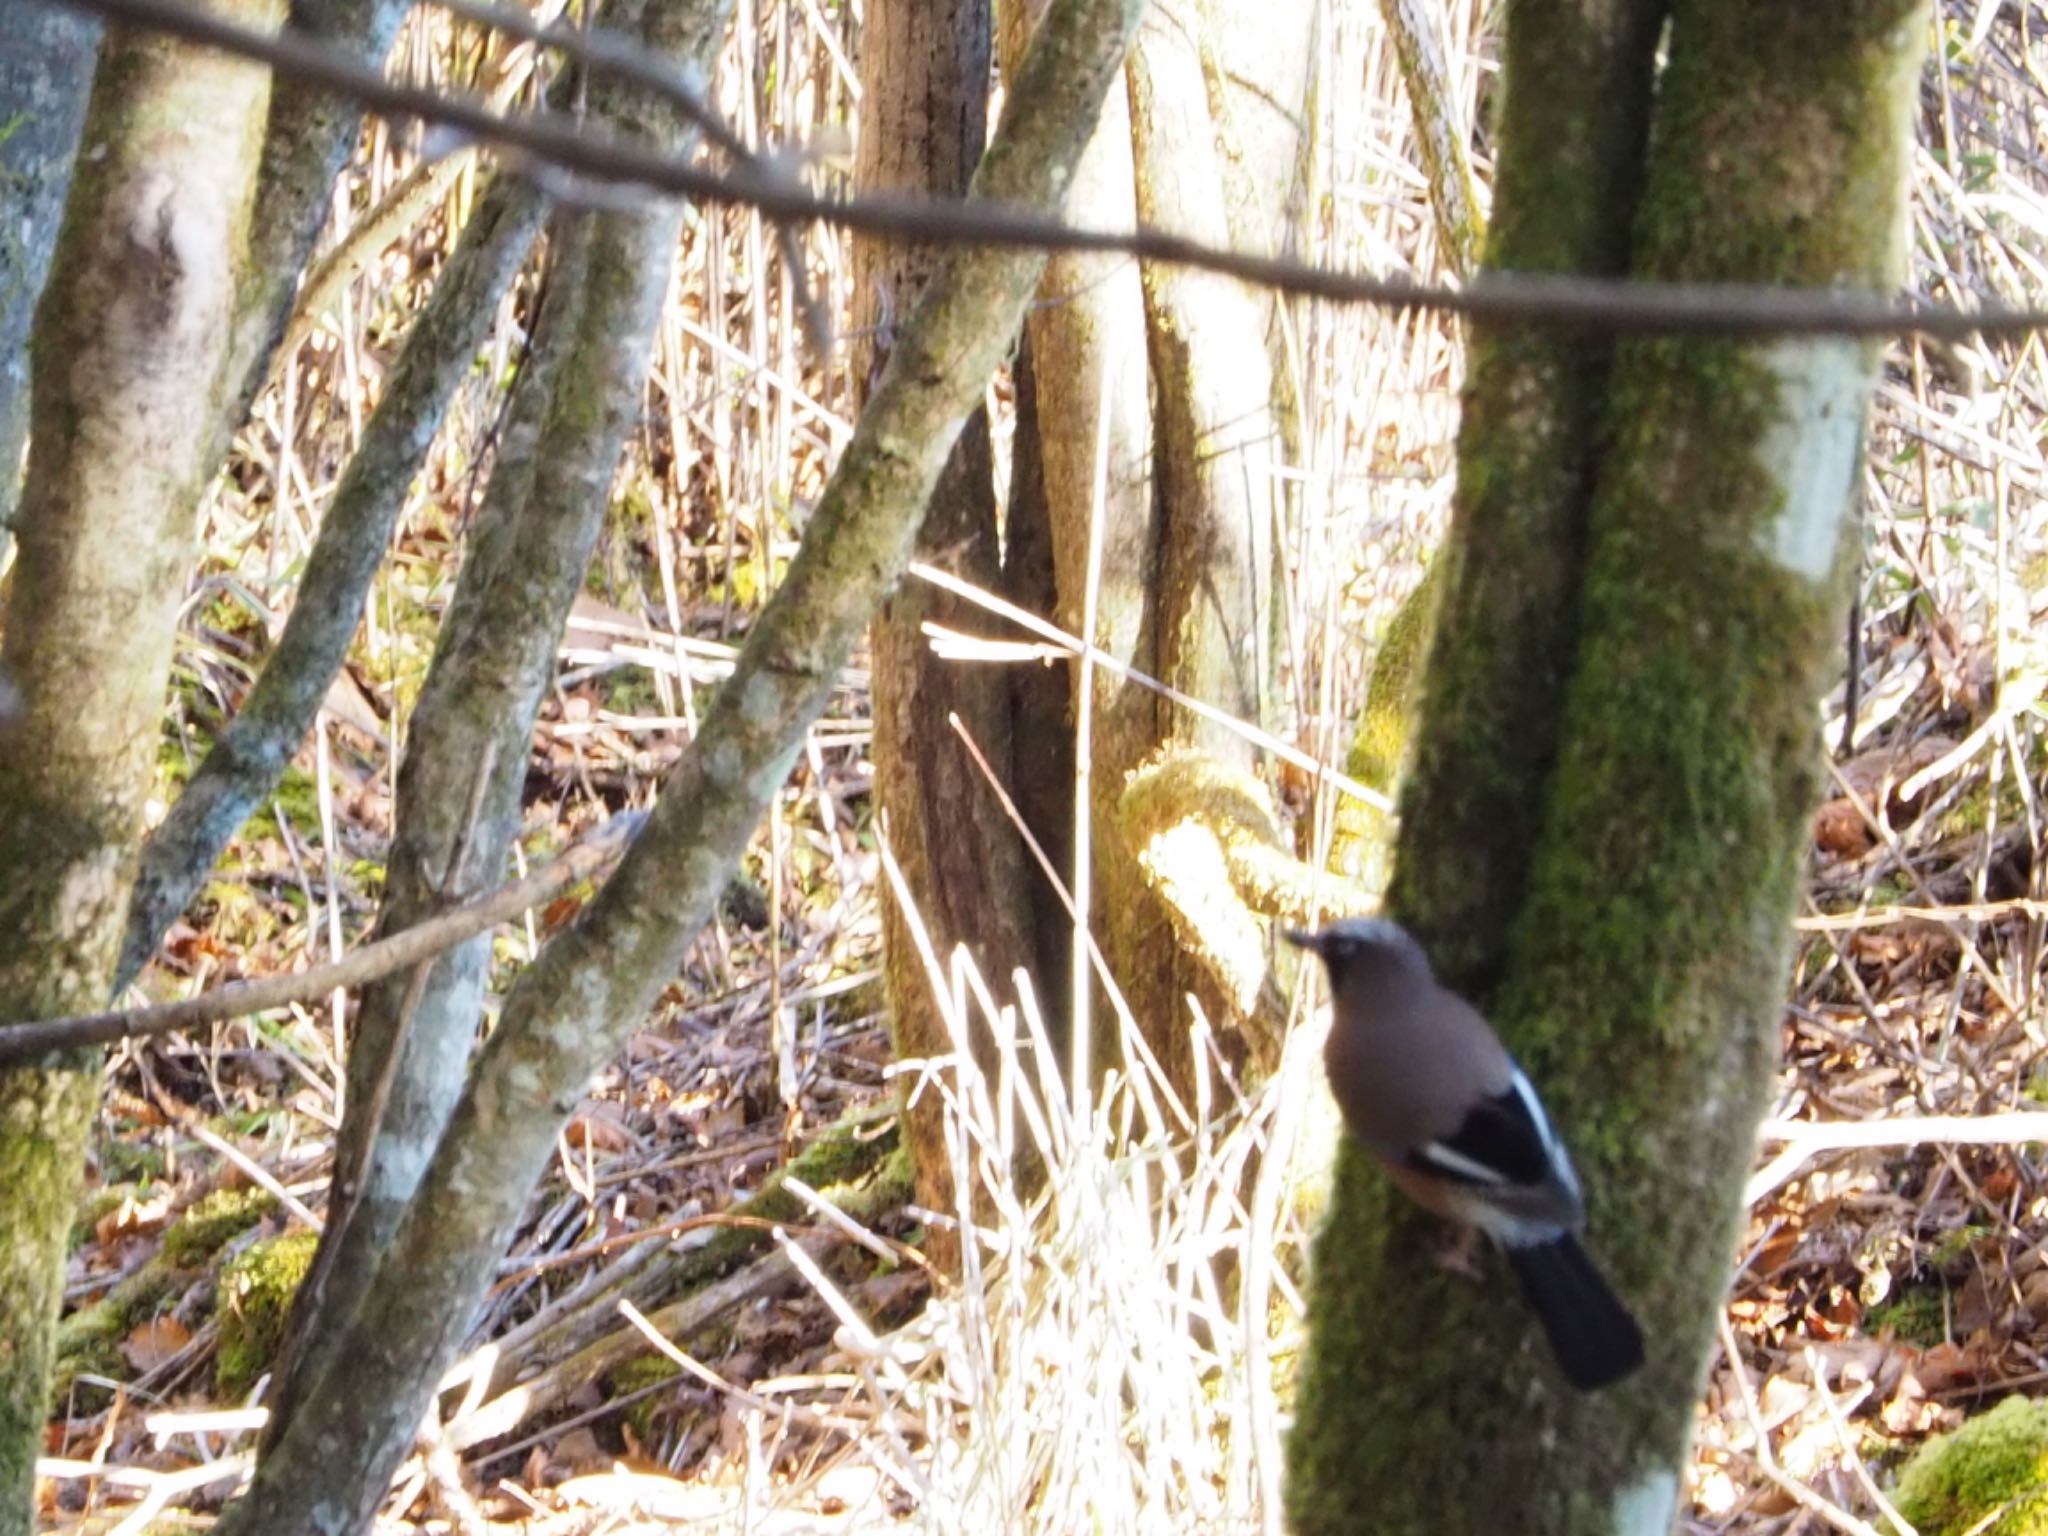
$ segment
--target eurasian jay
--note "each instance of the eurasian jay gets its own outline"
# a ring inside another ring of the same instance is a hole
[[[1330,977],[1333,1017],[1325,1048],[1325,1069],[1346,1123],[1405,1193],[1430,1210],[1483,1231],[1500,1246],[1540,1321],[1565,1377],[1581,1391],[1608,1385],[1638,1369],[1644,1359],[1642,1332],[1577,1239],[1585,1224],[1584,1196],[1574,1167],[1533,1088],[1484,1018],[1466,1001],[1438,984],[1418,941],[1390,919],[1339,920],[1316,932],[1288,931],[1289,941],[1322,957]]]

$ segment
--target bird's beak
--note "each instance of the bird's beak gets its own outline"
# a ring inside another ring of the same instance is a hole
[[[1320,955],[1322,947],[1320,934],[1308,930],[1296,928],[1288,928],[1283,931],[1283,937],[1294,946]]]

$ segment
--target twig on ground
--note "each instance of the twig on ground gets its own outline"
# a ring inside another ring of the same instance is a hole
[[[1786,1143],[1785,1149],[1752,1176],[1746,1189],[1746,1201],[1753,1205],[1787,1182],[1809,1158],[1824,1152],[1857,1149],[1891,1149],[1924,1145],[2015,1145],[2030,1142],[2048,1142],[2048,1111],[1981,1116],[1929,1116],[1895,1117],[1862,1121],[1771,1121],[1759,1130],[1762,1141]]]
[[[1837,1505],[1785,1471],[1777,1462],[1753,1387],[1739,1353],[1739,1348],[1725,1310],[1721,1312],[1717,1324],[1722,1348],[1737,1385],[1745,1416],[1754,1438],[1753,1462],[1768,1480],[1807,1511],[1848,1536],[1881,1536],[1876,1528]]]

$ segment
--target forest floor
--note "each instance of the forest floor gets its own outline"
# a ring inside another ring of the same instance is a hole
[[[880,1186],[898,1085],[879,993],[879,909],[892,875],[870,817],[866,679],[855,666],[726,900],[658,1012],[577,1110],[471,1343],[511,1361],[529,1395],[475,1393],[446,1412],[448,1452],[409,1463],[386,1511],[415,1527],[579,1532],[681,1523],[746,1531],[1275,1529],[1288,1369],[1299,1348],[1306,1221],[1276,1172],[1239,1200],[1247,1167],[1284,1170],[1316,1134],[1308,1031],[1271,1084],[1244,1092],[1218,1067],[1192,1117],[1143,1073],[1076,1107],[1033,1051],[999,1084],[924,1075],[918,1091],[947,1093],[993,1230],[965,1284],[933,1286],[914,1241],[940,1214],[881,1200],[872,1222],[845,1213]],[[1869,1530],[1894,1467],[1929,1435],[2048,1380],[2048,1145],[1897,1122],[2046,1109],[2041,688],[2048,682],[2048,361],[2038,342],[1890,350],[1867,471],[1859,634],[1822,713],[1835,793],[1818,815],[1783,1026],[1785,1055],[1684,1493],[1688,1531]],[[266,1328],[325,1200],[345,1002],[116,1052],[68,1286],[66,1385],[49,1433],[44,1524],[67,1533],[202,1524],[234,1486],[260,1420]],[[536,860],[606,811],[645,803],[694,721],[695,688],[716,682],[845,433],[846,365],[808,363],[759,221],[734,214],[693,225],[622,500],[533,749],[525,856]],[[152,1000],[318,962],[360,937],[375,914],[395,758],[495,415],[497,366],[458,405],[322,729],[141,985]],[[1301,329],[1313,475],[1288,603],[1290,646],[1337,680],[1322,710],[1294,676],[1292,739],[1333,761],[1370,671],[1374,637],[1417,576],[1448,509],[1461,349],[1446,322],[1309,305]],[[288,599],[306,532],[470,188],[458,175],[442,205],[376,257],[260,405],[209,517],[206,573],[188,613],[164,758],[167,794],[247,680]],[[1952,3],[1928,90],[1914,225],[1915,290],[1938,303],[2046,303],[2048,10]],[[1329,170],[1333,212],[1309,255],[1427,281],[1441,277],[1405,99],[1374,6],[1343,5],[1334,36]],[[801,129],[844,112],[843,47],[815,6],[782,12],[772,88],[758,53],[733,51],[720,81],[732,118]],[[1490,69],[1480,3],[1452,0],[1446,28],[1463,111],[1476,112]],[[354,171],[358,209],[392,188],[417,146],[373,128]],[[718,1295],[684,1318],[658,1309],[710,1243],[730,1244]],[[529,957],[568,903],[498,937],[501,980]],[[804,237],[816,280],[844,302],[844,255],[829,230]],[[964,1032],[980,1026],[967,962],[940,978]],[[1028,1143],[1048,1175],[1028,1196],[1000,1170]],[[447,40],[416,26],[410,57],[428,75]],[[1241,1255],[1241,1283],[1219,1295],[1210,1259]],[[513,297],[501,335],[517,338],[532,288]]]

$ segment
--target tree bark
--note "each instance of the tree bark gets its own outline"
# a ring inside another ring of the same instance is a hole
[[[286,625],[249,694],[144,846],[116,981],[117,990],[141,972],[170,924],[185,908],[238,828],[273,790],[311,728],[360,621],[365,597],[457,386],[470,369],[506,290],[531,248],[542,215],[540,193],[517,176],[500,176],[485,193],[410,333],[321,523]]]
[[[71,200],[35,335],[32,447],[20,512],[18,562],[0,655],[20,692],[19,713],[0,721],[0,871],[0,1017],[13,1022],[103,1007],[120,941],[198,500],[212,472],[208,432],[226,385],[225,333],[247,235],[268,73],[167,39],[122,31],[111,35],[92,99]],[[102,1053],[84,1050],[0,1073],[0,1318],[0,1534],[33,1529],[32,1476],[47,1411],[47,1378],[71,1223]],[[252,27],[275,24],[277,7],[258,0],[219,10]]]
[[[940,268],[902,331],[880,383],[807,528],[802,547],[665,787],[644,834],[576,924],[552,940],[514,989],[346,1338],[245,1494],[223,1514],[221,1533],[352,1532],[367,1527],[473,1314],[563,1123],[591,1075],[621,1047],[676,968],[780,784],[862,628],[907,566],[920,517],[961,427],[1005,353],[1044,263],[1029,252],[959,251]],[[1057,0],[1012,88],[1007,112],[974,182],[974,195],[1055,210],[1136,22],[1136,0]]]
[[[1469,149],[1471,126],[1460,103],[1451,100],[1451,77],[1445,62],[1441,34],[1442,9],[1414,0],[1380,0],[1380,11],[1392,39],[1411,110],[1417,149],[1428,184],[1443,265],[1463,278],[1478,262],[1485,231],[1478,187],[1471,168]]]
[[[1265,720],[1269,677],[1279,434],[1265,300],[1232,279],[1150,263],[1142,271],[1154,392],[1157,523],[1149,587],[1154,676],[1255,726]],[[1232,241],[1221,138],[1205,87],[1196,17],[1155,7],[1140,32],[1128,71],[1139,217],[1211,244]],[[1184,1094],[1193,1084],[1187,997],[1194,994],[1212,1024],[1241,1057],[1268,1057],[1239,1032],[1243,1023],[1226,994],[1194,957],[1200,945],[1180,942],[1156,915],[1163,904],[1150,892],[1143,903],[1104,912],[1120,981],[1153,1053]],[[1244,736],[1170,705],[1159,712],[1158,746],[1193,747],[1221,765],[1249,771],[1255,756]],[[1119,827],[1119,855],[1136,852]]]
[[[1428,701],[1416,732],[1414,776],[1404,792],[1402,819],[1438,827],[1446,844],[1463,850],[1457,860],[1400,859],[1390,900],[1435,925],[1424,937],[1446,979],[1483,992],[1500,971],[1508,928],[1520,902],[1556,744],[1556,713],[1573,651],[1579,569],[1609,357],[1604,342],[1518,328],[1473,326],[1450,532],[1438,556],[1438,634],[1426,679]],[[1626,270],[1647,141],[1655,48],[1668,0],[1537,0],[1509,11],[1494,221],[1488,233],[1487,264],[1504,271],[1617,275]]]
[[[335,181],[355,146],[363,113],[359,104],[343,94],[294,87],[275,93],[265,129],[255,217],[231,323],[230,388],[215,426],[215,457],[224,456],[230,438],[243,422],[267,374],[270,357],[286,328],[297,283],[328,215]],[[407,0],[291,0],[289,25],[360,63],[376,67],[386,58],[409,7]]]
[[[0,561],[5,559],[16,507],[29,419],[29,335],[53,250],[88,100],[101,29],[96,20],[59,7],[17,7],[0,33],[0,210],[7,234],[0,241]]]
[[[931,944],[942,958],[964,942],[1001,996],[1013,971],[1033,958],[1030,888],[1023,846],[956,729],[956,719],[1006,789],[1011,778],[1012,728],[1009,693],[990,669],[933,656],[923,625],[970,630],[979,622],[964,601],[915,583],[889,597],[871,629],[876,791],[888,838]],[[870,0],[860,32],[859,57],[864,92],[855,179],[862,190],[957,197],[965,192],[986,139],[992,22],[988,0]],[[972,412],[942,474],[918,538],[918,555],[990,590],[1001,585],[1001,559],[987,413]],[[932,248],[863,234],[853,240],[854,331],[869,338],[857,354],[856,377],[873,380],[889,350],[894,317],[906,312],[939,259]],[[895,1054],[899,1060],[945,1056],[955,1048],[906,915],[892,894],[884,900],[885,961]],[[920,1203],[940,1213],[959,1208],[945,1141],[943,1097],[907,1082],[906,1130]],[[949,1267],[958,1258],[950,1233],[933,1232],[934,1260]]]
[[[1020,379],[1018,463],[1043,501],[1055,619],[1121,661],[1255,723],[1264,713],[1272,606],[1275,465],[1288,434],[1285,331],[1279,305],[1228,283],[1164,268],[1137,273],[1119,260],[1056,260],[1030,324],[1029,374]],[[1153,14],[1077,182],[1081,218],[1103,225],[1141,217],[1217,243],[1284,251],[1293,239],[1311,38],[1310,7],[1291,4],[1257,18],[1217,17],[1218,38],[1198,5]],[[1074,856],[1064,828],[1075,820],[1070,750],[1086,767],[1092,889],[1088,922],[1147,1047],[1184,1089],[1190,1085],[1187,997],[1193,993],[1240,1058],[1264,1054],[1237,1029],[1238,976],[1222,987],[1197,956],[1215,953],[1208,936],[1180,927],[1141,856],[1147,832],[1121,824],[1132,777],[1172,748],[1214,750],[1221,765],[1250,765],[1244,738],[1169,706],[1154,690],[1099,669],[1077,669],[1067,696],[1075,719],[1085,678],[1089,739],[1073,749],[1071,730],[1033,729],[1034,753],[1018,756],[1019,801],[1067,868]],[[1013,504],[1010,525],[1021,556],[1011,582],[1024,583],[1037,502]],[[1116,1030],[1091,1028],[1088,1057],[1095,1072],[1121,1063]],[[1032,675],[1016,679],[1037,720],[1052,715]],[[1075,1015],[1090,993],[1067,986]],[[1071,984],[1068,963],[1044,969]],[[1065,923],[1041,936],[1066,939]]]
[[[1506,941],[1505,980],[1484,997],[1572,1144],[1592,1201],[1591,1243],[1641,1318],[1651,1346],[1646,1370],[1602,1395],[1573,1395],[1555,1378],[1522,1310],[1431,1268],[1424,1224],[1389,1210],[1362,1151],[1347,1145],[1316,1261],[1312,1344],[1290,1451],[1292,1516],[1300,1531],[1493,1532],[1508,1508],[1522,1527],[1558,1533],[1668,1530],[1776,1040],[1798,873],[1820,780],[1814,704],[1837,652],[1853,560],[1850,517],[1877,348],[1841,339],[1735,340],[1637,340],[1617,349],[1587,530],[1576,644],[1552,689],[1557,766],[1541,796],[1525,884],[1487,890],[1512,923],[1444,945],[1462,964]],[[1792,15],[1761,0],[1700,0],[1675,6],[1632,269],[1655,280],[1770,282],[1892,291],[1904,268],[1903,210],[1926,8],[1912,0],[1871,0]],[[1475,910],[1445,875],[1414,879],[1416,865],[1489,861],[1499,834],[1471,845],[1463,815],[1438,821],[1411,814],[1416,803],[1470,806],[1455,778],[1488,794],[1524,771],[1521,752],[1422,765],[1403,817],[1402,915],[1440,942]],[[1458,624],[1454,608],[1437,654],[1499,698],[1525,669],[1515,636]],[[1547,76],[1510,77],[1509,93],[1543,91]]]
[[[1092,643],[1116,659],[1150,673],[1156,669],[1148,610],[1154,528],[1151,418],[1143,291],[1137,265],[1114,256],[1066,255],[1050,259],[1030,316],[1018,402],[1018,462],[1035,478],[1012,503],[1011,584],[1030,583],[1055,623],[1075,636],[1086,630],[1091,542],[1099,544]],[[1159,696],[1108,671],[1073,665],[1064,679],[1022,670],[1012,679],[1038,726],[1014,761],[1018,803],[1070,888],[1074,885],[1077,690],[1093,689],[1088,816],[1104,834],[1091,842],[1092,914],[1120,977],[1171,940],[1163,907],[1147,892],[1132,860],[1109,836],[1124,775],[1158,745]],[[1076,222],[1114,228],[1136,220],[1128,94],[1111,92],[1073,177],[1067,215]],[[1040,926],[1041,996],[1049,1029],[1064,1050],[1072,1046],[1072,926],[1058,919]],[[1020,2],[999,12],[1004,71],[1016,68],[1042,7]],[[1029,539],[1042,540],[1045,570],[1028,576]],[[1115,954],[1116,931],[1132,932],[1131,955]],[[1114,1051],[1095,1050],[1097,1068],[1116,1060]],[[1098,921],[1104,912],[1118,913],[1114,926]]]

